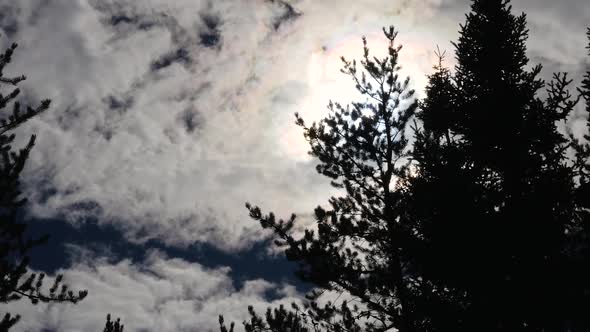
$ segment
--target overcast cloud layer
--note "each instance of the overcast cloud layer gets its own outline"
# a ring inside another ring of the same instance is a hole
[[[248,218],[243,203],[247,200],[282,214],[311,212],[315,205],[325,203],[332,193],[326,180],[315,174],[313,161],[306,157],[302,133],[293,123],[293,112],[299,112],[307,119],[321,119],[328,99],[349,96],[346,78],[339,79],[337,57],[357,55],[362,34],[378,49],[380,28],[392,24],[399,28],[403,48],[402,63],[420,90],[432,65],[436,44],[449,51],[469,4],[466,0],[296,0],[292,1],[268,0],[0,0],[0,47],[15,41],[21,44],[7,74],[27,74],[24,97],[32,103],[48,96],[53,102],[51,111],[32,121],[22,132],[35,131],[40,139],[27,165],[27,183],[32,202],[31,214],[37,217],[62,217],[75,224],[90,218],[101,223],[110,223],[125,232],[127,239],[140,242],[153,238],[175,247],[204,241],[224,250],[240,250],[260,238],[259,226]],[[74,264],[66,275],[92,293],[79,307],[37,307],[33,313],[27,303],[22,304],[23,326],[36,330],[44,323],[61,331],[88,331],[102,324],[107,311],[122,315],[130,331],[145,329],[157,331],[205,331],[216,326],[216,313],[229,310],[244,318],[246,303],[260,303],[265,289],[281,287],[256,280],[234,294],[225,270],[210,270],[156,253],[139,267],[123,261],[115,265],[99,260],[92,264],[86,259]],[[590,21],[590,7],[585,0],[514,0],[514,8],[527,11],[531,33],[529,51],[532,61],[545,63],[545,77],[555,70],[566,70],[579,79],[585,55],[585,27]],[[89,315],[88,319],[69,320]],[[286,291],[286,299],[295,295]]]

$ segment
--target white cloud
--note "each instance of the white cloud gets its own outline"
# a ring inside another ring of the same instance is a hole
[[[9,312],[23,316],[16,327],[20,331],[38,331],[45,330],[65,332],[101,331],[105,323],[106,314],[110,313],[112,318],[120,317],[126,331],[199,332],[219,331],[218,316],[223,314],[227,326],[233,321],[236,325],[236,331],[243,331],[242,322],[251,319],[246,307],[252,305],[259,316],[264,316],[267,308],[276,308],[283,304],[288,310],[295,301],[302,309],[303,297],[292,285],[274,284],[263,279],[247,280],[239,290],[233,287],[229,266],[213,269],[179,259],[172,259],[157,251],[150,252],[142,263],[133,263],[126,259],[114,264],[105,257],[98,257],[84,248],[72,247],[75,261],[71,267],[57,271],[65,275],[65,282],[74,290],[86,289],[90,292],[87,298],[75,305],[62,303],[33,305],[25,300],[11,303]],[[317,301],[321,308],[329,301],[338,305],[344,301],[361,308],[365,308],[359,299],[344,291],[324,291]],[[274,300],[270,301],[265,297],[269,292],[274,294]],[[49,276],[47,283],[51,281],[53,276]]]
[[[307,119],[320,119],[328,98],[346,97],[345,88],[350,86],[345,77],[337,73],[339,51],[352,58],[360,48],[360,36],[365,34],[378,49],[380,26],[394,24],[400,29],[400,41],[405,44],[401,62],[414,77],[418,87],[422,86],[433,62],[432,53],[436,46],[452,51],[449,41],[455,38],[461,13],[468,10],[466,4],[459,6],[456,1],[368,0],[364,1],[302,0],[289,2],[301,16],[281,22],[288,10],[284,2],[267,0],[211,1],[178,0],[120,1],[95,0],[57,1],[22,0],[8,6],[18,7],[18,33],[14,38],[22,44],[11,70],[29,75],[26,91],[54,99],[53,109],[30,125],[41,138],[27,166],[35,214],[48,217],[63,214],[73,222],[89,215],[98,217],[98,221],[116,223],[134,241],[157,238],[174,245],[185,245],[196,240],[208,242],[224,249],[238,249],[259,237],[259,226],[248,218],[242,204],[247,200],[284,215],[294,212],[310,212],[316,204],[325,203],[332,192],[326,180],[315,174],[313,162],[305,157],[305,144],[300,131],[293,123],[293,112],[298,111]],[[172,60],[177,53],[183,59],[152,73],[150,67],[157,61]],[[204,32],[219,37],[220,44],[211,48],[200,44]],[[313,76],[318,67],[327,71],[324,76]],[[581,45],[579,52],[572,56],[581,59],[584,53]],[[574,46],[561,50],[573,55]],[[532,2],[520,1],[523,6],[535,6]],[[40,190],[54,195],[36,195]],[[552,58],[561,59],[563,55],[556,53]]]
[[[121,317],[127,331],[200,331],[218,331],[218,315],[223,314],[227,322],[235,321],[239,328],[243,320],[248,319],[247,305],[253,305],[260,314],[269,306],[274,307],[281,303],[288,304],[299,299],[293,287],[273,284],[261,279],[246,281],[241,289],[237,290],[233,287],[228,268],[208,269],[196,264],[177,259],[170,259],[157,252],[153,252],[140,266],[124,260],[116,264],[111,264],[100,258],[88,257],[88,261],[78,262],[64,272],[68,283],[75,289],[89,289],[89,296],[77,304],[39,304],[34,306],[27,301],[21,301],[11,305],[11,312],[21,314],[22,318],[16,327],[21,331],[39,331],[44,328],[56,331],[72,332],[83,331],[101,331],[104,326],[106,314],[116,317]],[[269,291],[275,291],[281,298],[271,302],[265,301],[264,294]]]
[[[96,215],[100,222],[115,222],[134,240],[157,237],[170,244],[183,245],[196,240],[210,242],[225,249],[240,248],[257,238],[259,226],[248,219],[243,203],[250,200],[282,214],[311,210],[316,204],[326,202],[331,188],[315,173],[313,164],[303,156],[301,131],[293,125],[293,113],[298,110],[309,118],[319,118],[329,96],[314,96],[314,91],[322,86],[309,86],[307,66],[312,53],[325,45],[336,45],[353,40],[358,46],[360,34],[378,30],[380,25],[397,20],[396,7],[410,13],[411,7],[375,1],[362,5],[343,6],[337,1],[316,2],[304,1],[293,4],[303,15],[297,19],[283,22],[277,31],[275,25],[286,9],[280,2],[261,1],[102,1],[65,1],[43,2],[28,0],[12,5],[19,7],[19,32],[15,38],[22,45],[11,70],[28,74],[27,91],[54,99],[53,109],[31,125],[41,138],[27,166],[35,215],[50,217],[59,213],[74,221],[89,215]],[[208,48],[199,44],[204,15],[219,17],[221,47]],[[152,73],[149,68],[155,61],[182,48],[191,61],[174,64]],[[127,107],[109,108],[109,100],[127,101]],[[47,200],[37,193],[41,189],[55,191]],[[190,123],[182,123],[188,116]]]

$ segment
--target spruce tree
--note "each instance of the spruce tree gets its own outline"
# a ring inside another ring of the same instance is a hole
[[[75,294],[62,282],[62,275],[57,276],[48,292],[43,291],[44,273],[37,274],[28,272],[29,259],[28,254],[31,248],[42,245],[48,238],[31,239],[25,237],[26,224],[22,222],[19,213],[27,202],[21,192],[20,177],[29,154],[35,143],[35,135],[31,136],[27,144],[22,149],[15,151],[12,146],[15,138],[14,132],[21,124],[47,110],[50,104],[50,100],[43,100],[37,108],[28,107],[23,111],[20,104],[16,99],[20,92],[17,85],[27,78],[25,76],[7,77],[3,75],[5,67],[11,60],[17,45],[13,44],[0,57],[0,84],[16,87],[6,94],[0,94],[0,110],[4,110],[11,105],[12,113],[0,120],[0,303],[8,304],[12,302],[27,298],[34,304],[41,302],[77,302],[86,296],[87,291],[80,291]],[[7,331],[18,322],[20,316],[6,313],[0,323],[0,331]]]
[[[590,277],[590,222],[590,209],[587,208],[577,211],[579,222],[569,231],[569,242],[567,250],[571,261],[570,275],[567,282],[570,298],[568,303],[573,303],[569,307],[571,314],[575,319],[573,324],[576,330],[590,329],[590,318],[587,313],[590,306],[590,287],[589,283]],[[587,68],[581,87],[579,88],[580,96],[585,102],[587,123],[583,137],[575,143],[576,155],[576,163],[575,163],[577,190],[574,199],[579,206],[587,206],[590,201],[590,82],[590,27],[587,31],[588,45],[588,57],[586,62]]]
[[[423,129],[418,131],[413,156],[416,160],[417,176],[408,181],[408,217],[419,222],[423,242],[415,257],[423,268],[423,278],[452,293],[456,301],[448,303],[444,316],[431,321],[438,329],[459,331],[584,331],[590,328],[581,312],[589,307],[587,293],[590,279],[583,280],[588,254],[582,250],[589,242],[578,236],[589,220],[586,213],[590,200],[575,200],[582,188],[578,175],[583,166],[569,155],[576,144],[572,137],[560,131],[558,124],[564,124],[577,102],[568,91],[571,80],[559,72],[547,85],[538,78],[541,65],[527,69],[526,44],[526,15],[513,16],[508,0],[475,0],[465,25],[461,26],[459,42],[455,44],[458,64],[451,79],[439,80],[440,76],[450,77],[442,67],[430,79],[428,94],[418,115],[424,120]],[[429,123],[447,113],[452,121],[438,122],[444,129]],[[547,97],[543,100],[539,96],[545,86]]]
[[[588,44],[587,48],[588,50],[587,71],[584,76],[581,86],[578,90],[581,98],[585,101],[586,105],[586,114],[589,115],[590,113],[590,28],[587,28],[587,33]],[[577,154],[580,158],[578,160],[578,167],[582,167],[586,166],[586,172],[583,173],[583,175],[590,175],[590,170],[587,165],[586,161],[590,158],[590,150],[586,149],[588,147],[581,143],[577,145]],[[585,142],[590,142],[590,133],[587,131],[590,130],[590,118],[588,116],[586,126],[586,133],[582,137]],[[585,178],[581,179],[584,180]]]

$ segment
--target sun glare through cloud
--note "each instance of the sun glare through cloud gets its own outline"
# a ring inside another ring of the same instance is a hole
[[[357,101],[365,101],[366,97],[357,90],[351,77],[341,72],[343,67],[342,56],[348,61],[356,60],[358,70],[362,69],[363,46],[362,41],[358,34],[349,33],[344,36],[339,36],[319,46],[308,55],[307,74],[308,93],[297,109],[298,113],[310,124],[323,118],[327,111],[327,105],[330,100],[345,105]],[[417,96],[421,96],[426,83],[426,77],[437,60],[433,47],[425,42],[411,36],[404,38],[400,35],[396,41],[396,45],[402,45],[399,62],[401,69],[399,73],[402,78],[410,76],[410,87],[416,90]],[[309,145],[304,138],[300,128],[292,124],[281,139],[282,146],[288,156],[295,160],[310,160],[312,156],[308,156]],[[387,56],[388,42],[381,31],[373,31],[365,35],[371,58],[376,57],[381,59]]]

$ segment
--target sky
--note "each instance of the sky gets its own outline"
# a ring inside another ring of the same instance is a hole
[[[102,331],[107,312],[123,318],[127,331],[217,331],[217,314],[239,323],[248,317],[246,306],[252,304],[262,312],[266,307],[299,300],[309,287],[292,276],[294,267],[269,245],[270,234],[249,218],[243,203],[248,201],[284,217],[296,212],[305,227],[315,206],[326,204],[330,196],[338,194],[316,170],[300,128],[294,124],[294,113],[298,111],[307,122],[322,119],[329,99],[346,103],[356,98],[352,82],[340,72],[340,56],[359,59],[364,34],[376,55],[386,50],[380,28],[394,24],[399,32],[398,41],[404,45],[400,60],[404,74],[410,76],[419,97],[434,64],[436,45],[451,55],[459,26],[470,6],[465,0],[0,0],[0,47],[19,42],[17,52],[5,75],[25,74],[28,78],[22,85],[24,101],[34,105],[44,98],[52,99],[52,109],[23,126],[16,137],[23,143],[33,131],[39,140],[26,165],[23,184],[30,201],[23,217],[29,221],[31,234],[51,234],[50,244],[33,252],[33,270],[64,274],[71,287],[89,290],[89,297],[77,305],[32,305],[25,301],[10,305],[10,310],[23,316],[17,331]],[[578,83],[585,67],[585,29],[590,23],[590,6],[586,0],[512,0],[516,12],[527,11],[530,31],[528,54],[532,63],[544,63],[543,76],[549,78],[554,71],[567,71]],[[448,56],[446,65],[453,67],[453,56]]]

